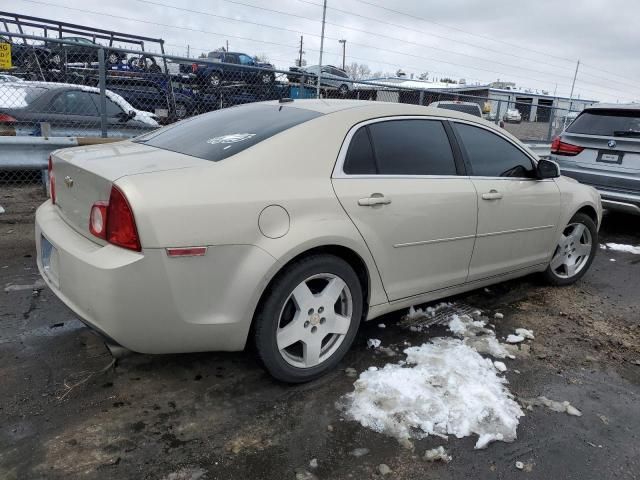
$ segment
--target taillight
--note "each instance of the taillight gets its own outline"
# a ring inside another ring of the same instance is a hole
[[[560,137],[555,137],[552,142],[551,149],[551,153],[553,154],[569,156],[573,156],[577,155],[583,151],[585,147],[582,147],[560,141]]]
[[[194,63],[192,63],[191,68],[193,73],[195,73],[198,69],[198,64]]]
[[[56,194],[55,179],[55,175],[53,169],[52,157],[50,156],[49,155],[48,162],[48,169],[50,197],[53,204],[57,203],[56,202]]]
[[[114,245],[124,248],[136,251],[141,251],[141,246],[132,210],[126,198],[120,189],[114,185],[111,189],[109,201],[96,202],[92,207],[90,213],[89,228],[91,233],[97,237],[101,238]]]
[[[15,136],[16,134],[15,127],[16,119],[8,114],[0,113],[0,136]]]

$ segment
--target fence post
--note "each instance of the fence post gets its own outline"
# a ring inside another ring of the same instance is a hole
[[[494,121],[496,125],[499,125],[500,120],[500,114],[501,110],[502,100],[497,100],[497,105],[495,121]]]
[[[552,139],[553,129],[553,125],[555,114],[555,109],[552,105],[551,110],[549,117],[549,125],[547,135],[547,141],[551,141]]]
[[[101,132],[101,137],[106,138],[107,136],[107,126],[106,101],[106,79],[105,60],[105,56],[104,49],[98,49],[99,77],[100,104]]]
[[[419,105],[423,106],[424,104],[424,90],[422,90],[420,91],[419,100]]]

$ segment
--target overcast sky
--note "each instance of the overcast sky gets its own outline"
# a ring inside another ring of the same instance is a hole
[[[429,72],[429,78],[465,78],[467,82],[513,81],[520,86],[568,96],[577,60],[581,61],[576,87],[576,96],[590,99],[627,102],[640,100],[640,65],[638,59],[640,3],[626,0],[541,0],[524,2],[511,0],[328,0],[327,20],[323,63],[342,65],[342,48],[337,39],[346,39],[347,62],[367,63],[372,72],[393,73],[400,68],[409,75]],[[168,53],[185,56],[189,45],[192,56],[221,47],[227,40],[231,50],[264,55],[280,69],[288,69],[297,57],[300,35],[304,36],[305,59],[309,65],[318,63],[323,0],[183,0],[179,2],[167,0],[16,0],[3,2],[3,10],[164,39]]]

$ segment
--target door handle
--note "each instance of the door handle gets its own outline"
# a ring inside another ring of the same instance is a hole
[[[358,205],[363,206],[367,206],[386,205],[391,203],[391,199],[386,197],[383,194],[375,193],[370,196],[370,197],[358,199]]]
[[[482,195],[482,199],[487,200],[498,200],[503,198],[503,194],[494,189],[492,189],[487,193],[483,193]]]

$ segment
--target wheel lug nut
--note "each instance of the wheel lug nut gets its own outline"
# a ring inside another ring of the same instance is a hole
[[[310,323],[309,321],[305,321],[304,326],[304,328],[307,328],[308,327]]]
[[[326,320],[326,318],[322,317],[320,320],[320,324],[324,324]]]
[[[313,315],[314,311],[314,310],[312,307],[310,310],[309,308],[308,315]]]
[[[318,313],[322,313],[324,311],[324,307],[321,306],[320,308],[319,306]]]
[[[317,327],[315,326],[313,326],[311,330],[312,333],[315,333],[317,331]]]

